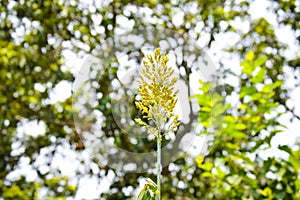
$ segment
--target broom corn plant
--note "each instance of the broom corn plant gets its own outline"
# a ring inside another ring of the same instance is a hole
[[[136,107],[142,114],[142,118],[136,118],[135,122],[146,128],[149,134],[154,134],[157,141],[157,183],[155,184],[151,179],[147,179],[148,183],[144,186],[138,197],[138,200],[154,199],[159,200],[161,199],[161,189],[160,185],[161,177],[161,145],[162,137],[169,133],[174,132],[180,124],[178,121],[178,116],[173,112],[178,99],[177,96],[178,90],[174,90],[174,86],[177,81],[177,77],[174,77],[174,69],[170,66],[167,65],[169,58],[166,51],[162,55],[159,47],[154,50],[154,54],[148,54],[143,60],[143,66],[140,71],[140,75],[137,81],[139,85],[138,88],[138,92],[141,97],[141,100],[135,102]]]

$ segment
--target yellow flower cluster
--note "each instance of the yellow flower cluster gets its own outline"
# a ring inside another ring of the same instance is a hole
[[[177,100],[178,100],[176,96],[179,91],[174,91],[174,85],[178,79],[176,77],[172,77],[174,72],[173,68],[166,65],[169,59],[165,51],[163,55],[158,47],[152,55],[148,55],[144,58],[143,62],[143,66],[140,72],[140,76],[138,80],[139,84],[138,91],[141,97],[141,101],[136,101],[135,104],[139,111],[141,111],[143,115],[143,118],[148,120],[148,124],[141,119],[135,119],[136,122],[145,127],[149,129],[150,132],[156,134],[164,129],[165,133],[170,131],[174,131],[179,125],[178,119],[178,115],[174,115],[174,110]]]

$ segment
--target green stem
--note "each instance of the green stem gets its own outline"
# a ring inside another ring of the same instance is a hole
[[[157,140],[157,185],[159,193],[160,194],[156,195],[156,200],[160,200],[161,198],[161,182],[160,184],[161,180],[161,137],[160,130],[158,131]]]

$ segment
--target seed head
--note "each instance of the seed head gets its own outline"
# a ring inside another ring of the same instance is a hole
[[[179,125],[178,119],[178,115],[174,115],[174,109],[178,99],[176,96],[178,92],[174,90],[174,86],[178,78],[173,77],[174,69],[166,64],[170,60],[166,54],[166,50],[163,55],[158,47],[154,52],[154,54],[150,54],[146,56],[143,60],[143,66],[140,72],[140,76],[138,80],[139,85],[138,92],[141,97],[141,101],[136,101],[135,104],[139,111],[143,114],[142,118],[147,120],[148,124],[141,119],[135,119],[136,122],[143,126],[147,128],[152,132],[156,133],[158,131],[163,129],[167,132],[170,131],[174,131]],[[151,126],[149,125],[151,120],[152,121]]]

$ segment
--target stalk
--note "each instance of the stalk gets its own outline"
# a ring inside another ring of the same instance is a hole
[[[161,198],[161,138],[160,131],[158,131],[157,142],[157,185],[159,193],[157,194],[156,199],[156,200],[160,200]]]

